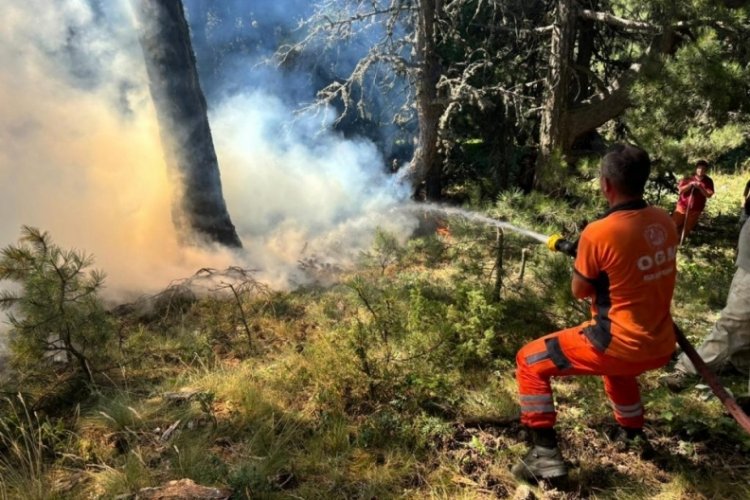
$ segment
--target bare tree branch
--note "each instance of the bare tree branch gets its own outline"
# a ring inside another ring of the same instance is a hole
[[[647,22],[627,19],[604,12],[599,12],[586,9],[583,9],[577,12],[581,18],[604,23],[616,27],[628,30],[649,33],[657,33],[660,31],[659,27]]]

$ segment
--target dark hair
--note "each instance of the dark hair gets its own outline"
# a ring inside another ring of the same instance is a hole
[[[707,161],[701,159],[696,162],[696,168],[699,167],[704,167],[706,170],[709,166],[709,165]]]
[[[640,148],[627,144],[619,144],[612,147],[602,160],[601,165],[601,175],[610,181],[618,191],[627,196],[642,196],[650,173],[651,162],[647,153]]]

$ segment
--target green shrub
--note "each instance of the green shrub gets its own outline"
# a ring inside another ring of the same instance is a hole
[[[107,351],[106,346],[113,336],[113,326],[97,294],[103,284],[105,274],[96,270],[87,271],[93,262],[92,257],[76,250],[64,250],[53,243],[48,233],[24,225],[19,243],[5,247],[0,253],[0,280],[9,280],[19,285],[18,290],[7,290],[0,294],[0,307],[10,311],[8,315],[11,326],[10,343],[14,361],[19,365],[43,373],[58,354],[66,365],[74,366],[92,381],[96,365],[104,362]]]
[[[503,314],[503,304],[490,301],[481,290],[463,285],[460,285],[457,291],[455,304],[448,307],[447,316],[454,337],[453,348],[455,362],[462,366],[486,366],[497,355],[500,344],[498,340],[498,327],[501,322]]]
[[[399,264],[405,253],[403,248],[399,243],[395,235],[379,228],[375,231],[375,237],[371,251],[362,252],[363,264],[367,266],[379,269],[383,275],[389,267]]]

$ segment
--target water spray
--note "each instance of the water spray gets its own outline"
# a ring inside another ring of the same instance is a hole
[[[549,236],[499,220],[473,212],[454,207],[446,207],[437,205],[423,204],[418,204],[414,209],[424,212],[437,212],[449,215],[459,216],[465,219],[480,222],[495,227],[509,230],[529,237],[540,243],[544,244],[552,251],[560,252],[575,258],[577,254],[577,250],[578,242],[565,239],[561,234],[554,234]]]
[[[452,215],[461,217],[465,219],[479,222],[490,226],[509,230],[516,233],[527,236],[541,243],[547,243],[550,237],[546,235],[524,228],[519,227],[504,221],[497,220],[490,217],[466,210],[454,207],[448,207],[431,204],[414,204],[411,209],[415,211],[434,213],[442,213],[446,215]]]

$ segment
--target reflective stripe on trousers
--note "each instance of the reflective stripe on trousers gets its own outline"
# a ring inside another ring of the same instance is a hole
[[[619,405],[613,402],[611,402],[612,407],[614,412],[617,417],[623,419],[639,417],[643,415],[643,407],[640,401],[634,404],[626,405]]]
[[[603,376],[605,390],[613,407],[615,418],[619,424],[626,427],[639,428],[643,426],[643,407],[636,377],[645,371],[663,366],[670,360],[669,356],[643,361],[630,361],[612,357],[597,350],[583,334],[582,330],[584,325],[556,332],[528,343],[518,353],[516,357],[517,368],[516,376],[519,387],[522,424],[531,427],[552,427],[556,420],[556,414],[550,380],[554,376],[587,375]]]

